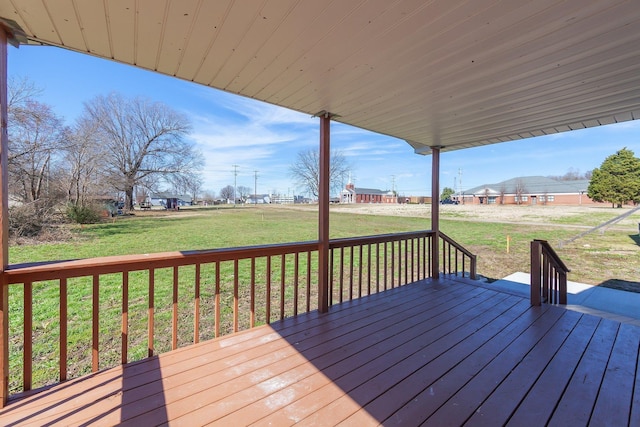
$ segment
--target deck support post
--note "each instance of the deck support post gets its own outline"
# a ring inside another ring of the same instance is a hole
[[[8,100],[7,77],[7,61],[8,57],[7,46],[10,35],[4,26],[0,24],[0,195],[1,199],[0,216],[0,248],[1,252],[0,291],[0,408],[5,407],[8,397],[9,351],[8,344],[8,288],[4,272],[8,265],[8,235],[9,231],[8,202],[8,119],[7,104]]]
[[[319,243],[318,254],[318,308],[319,312],[324,313],[328,311],[329,279],[329,267],[328,263],[329,257],[329,191],[330,187],[329,183],[330,177],[330,123],[331,115],[327,112],[323,112],[319,114],[320,120],[319,174],[319,186],[318,190],[319,202],[319,235],[318,239]]]
[[[541,264],[542,252],[542,246],[539,241],[533,240],[530,244],[531,267],[530,276],[530,302],[532,306],[541,306],[541,291],[542,285],[541,274],[542,268]]]
[[[433,232],[431,244],[431,254],[432,258],[431,263],[431,276],[434,280],[438,280],[440,271],[439,254],[440,233],[439,214],[439,197],[440,191],[439,187],[440,161],[440,146],[430,147],[432,152],[432,187],[431,191],[432,195],[431,212],[431,228]]]

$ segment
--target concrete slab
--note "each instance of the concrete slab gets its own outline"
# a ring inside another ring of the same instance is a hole
[[[590,308],[593,313],[597,311],[605,313],[609,313],[615,316],[621,316],[633,319],[640,320],[640,293],[630,292],[568,281],[567,286],[567,296],[568,308],[587,312],[590,310],[584,310],[580,307]],[[490,284],[491,288],[496,288],[504,291],[528,297],[530,294],[530,275],[527,273],[517,272]]]

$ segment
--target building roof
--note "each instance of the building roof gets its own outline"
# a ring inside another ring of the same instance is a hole
[[[379,195],[387,195],[389,192],[389,190],[383,190],[367,188],[355,187],[354,188],[353,190],[348,189],[344,189],[343,192],[351,192],[355,194],[360,194]]]
[[[494,184],[486,184],[469,189],[464,191],[464,194],[471,194],[481,196],[485,195],[488,188],[490,195],[511,194],[517,194],[517,187],[522,187],[522,194],[574,194],[587,191],[589,180],[584,180],[562,181],[540,176],[530,176],[526,177],[519,177],[513,178]]]
[[[192,201],[192,197],[189,195],[179,195],[174,193],[168,192],[160,192],[156,193],[152,193],[149,197],[152,199],[176,199],[188,202]]]
[[[637,119],[640,115],[640,8],[634,0],[582,0],[548,1],[514,0],[504,3],[493,0],[406,1],[348,0],[325,2],[314,0],[216,1],[178,0],[122,2],[118,0],[53,2],[0,0],[0,18],[13,33],[12,43],[53,45],[142,68],[313,115],[331,113],[334,120],[405,140],[419,153],[428,153],[433,145],[446,151]]]

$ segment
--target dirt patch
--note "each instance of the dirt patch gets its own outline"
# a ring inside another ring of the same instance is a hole
[[[572,219],[576,222],[580,222],[580,218],[593,218],[590,222],[596,226],[600,217],[612,218],[629,210],[627,209],[614,209],[602,206],[525,206],[503,205],[440,205],[440,219],[454,220],[458,219],[493,222],[522,223],[532,224],[539,223],[554,225],[565,220]],[[431,214],[431,205],[426,204],[418,205],[352,204],[354,205],[336,205],[331,207],[332,212],[338,212],[377,215],[387,215],[428,218]],[[640,212],[618,222],[617,225],[629,225],[637,227],[640,217]],[[591,224],[574,224],[560,223],[564,226],[587,227]]]
[[[574,241],[552,242],[562,259],[572,268],[570,280],[589,284],[640,292],[640,237],[638,231],[640,212],[636,212],[614,224],[597,230]],[[555,206],[441,205],[440,218],[447,221],[459,221],[527,225],[527,229],[547,230],[546,236],[550,235],[549,230],[574,230],[577,236],[628,211],[631,208],[615,209],[604,205],[592,206]],[[499,279],[517,271],[529,272],[530,267],[528,244],[513,244],[511,254],[476,240],[476,245],[461,239],[461,243],[478,256],[478,273],[490,279]],[[354,204],[354,205],[331,205],[331,213],[344,213],[414,217],[429,219],[431,215],[431,205],[404,205]],[[292,209],[310,209],[317,210],[317,206],[288,206]]]

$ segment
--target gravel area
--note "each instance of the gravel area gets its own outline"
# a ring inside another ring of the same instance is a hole
[[[589,228],[629,211],[632,208],[612,209],[609,205],[583,206],[548,206],[482,205],[440,205],[440,211],[441,219],[454,220],[458,219],[479,221],[536,224],[561,224],[565,226],[581,228]],[[431,214],[431,205],[408,205],[358,204],[351,205],[336,205],[331,207],[333,212],[340,212],[379,215],[387,215],[428,218]],[[636,226],[640,220],[640,211],[635,213],[617,223],[616,226]],[[575,217],[575,224],[571,219]]]

